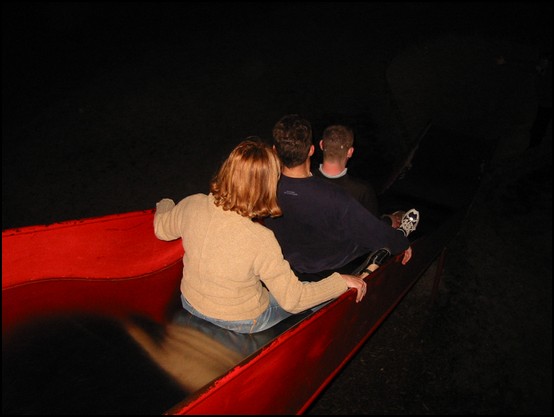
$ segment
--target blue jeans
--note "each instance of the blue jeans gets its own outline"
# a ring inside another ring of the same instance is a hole
[[[281,308],[281,307],[270,293],[270,299],[268,307],[261,315],[254,319],[230,321],[212,318],[201,313],[191,306],[184,296],[181,293],[181,299],[184,310],[185,309],[195,316],[214,324],[220,327],[240,333],[247,333],[245,334],[261,332],[273,326],[291,316],[292,314]]]

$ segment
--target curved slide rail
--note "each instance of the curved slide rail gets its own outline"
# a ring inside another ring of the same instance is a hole
[[[33,226],[2,231],[2,311],[3,333],[18,322],[51,313],[76,311],[120,315],[132,312],[144,313],[157,320],[163,319],[167,305],[178,289],[182,266],[183,249],[181,241],[163,242],[155,237],[153,229],[153,209],[65,222],[42,226]]]

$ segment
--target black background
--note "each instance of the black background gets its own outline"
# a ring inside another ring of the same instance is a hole
[[[398,89],[392,94],[384,78],[399,56],[407,57],[396,78],[407,80],[408,86],[419,68],[402,52],[414,47],[424,49],[430,44],[447,58],[452,73],[439,73],[453,85],[472,83],[457,95],[445,95],[434,78],[437,90],[427,90],[425,101],[437,102],[436,108],[455,109],[438,117],[438,132],[458,131],[461,126],[486,141],[500,141],[521,126],[513,115],[525,114],[523,120],[533,122],[536,96],[530,95],[531,106],[520,106],[529,90],[517,83],[533,72],[534,62],[551,51],[552,9],[550,4],[533,2],[57,3],[2,2],[2,229],[151,208],[162,196],[178,199],[194,192],[203,192],[220,161],[238,141],[252,133],[268,139],[275,120],[287,113],[300,113],[312,120],[316,134],[323,125],[339,118],[358,124],[357,163],[351,170],[360,174],[372,151],[382,151],[397,122],[386,123],[396,102],[406,103]],[[452,247],[438,302],[428,306],[428,277],[423,280],[309,411],[311,414],[551,414],[551,132],[539,152],[525,151],[526,144],[499,148],[474,212]],[[509,64],[503,74],[480,71],[488,77],[467,76],[467,40],[480,39],[475,48],[491,59],[486,65],[497,67],[497,57],[504,56]],[[490,101],[494,111],[487,111],[490,91],[516,91]],[[459,112],[458,108],[475,108],[476,117]],[[405,145],[397,139],[388,144],[396,151]],[[367,138],[380,138],[380,147]]]

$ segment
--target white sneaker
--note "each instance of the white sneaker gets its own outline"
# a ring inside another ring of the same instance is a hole
[[[397,228],[400,230],[407,236],[415,230],[419,222],[420,214],[416,209],[412,208],[406,212],[402,218],[401,225]]]

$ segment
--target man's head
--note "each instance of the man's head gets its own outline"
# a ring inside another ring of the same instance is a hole
[[[325,161],[334,162],[344,162],[348,158],[352,156],[353,150],[354,135],[352,129],[343,125],[333,125],[326,128],[323,133],[322,139],[320,142],[320,147],[323,152],[323,157]]]
[[[283,117],[274,125],[273,132],[274,146],[284,166],[288,168],[293,168],[302,164],[313,154],[312,131],[310,122],[295,114],[291,114]]]

